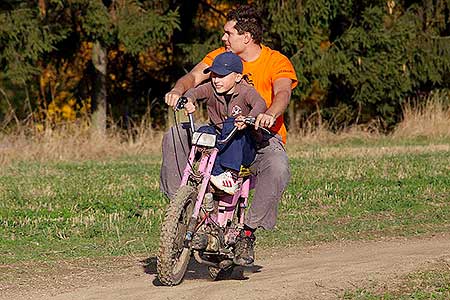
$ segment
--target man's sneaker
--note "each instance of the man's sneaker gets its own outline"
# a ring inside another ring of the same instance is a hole
[[[237,173],[230,171],[232,170],[228,170],[218,175],[212,175],[210,181],[219,189],[229,194],[234,195],[235,193],[239,188],[239,182],[237,177],[238,177]]]
[[[254,261],[254,243],[256,239],[254,233],[249,236],[244,235],[246,234],[242,230],[236,242],[235,247],[235,256],[233,261],[236,265],[245,266],[252,266]]]

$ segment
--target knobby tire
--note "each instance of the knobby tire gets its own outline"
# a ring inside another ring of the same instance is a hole
[[[175,196],[170,202],[166,210],[165,218],[161,229],[159,250],[157,260],[157,270],[159,281],[164,285],[171,286],[178,285],[183,279],[187,269],[191,254],[191,249],[185,248],[183,243],[191,216],[194,208],[197,195],[196,189],[191,186],[182,186],[177,192]]]

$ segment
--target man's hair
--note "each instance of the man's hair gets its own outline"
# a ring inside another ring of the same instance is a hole
[[[262,40],[263,30],[262,21],[260,13],[256,8],[250,5],[242,5],[235,9],[230,11],[227,15],[227,21],[236,21],[236,25],[234,26],[240,35],[248,31],[251,34],[252,38],[256,44],[260,44]]]

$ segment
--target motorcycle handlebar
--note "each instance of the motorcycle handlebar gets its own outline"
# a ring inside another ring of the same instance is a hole
[[[183,96],[178,99],[176,104],[174,108],[175,111],[179,111],[179,110],[183,109],[188,102],[188,98],[187,98]],[[188,113],[189,122],[190,124],[190,128],[192,133],[195,132],[194,122],[193,115],[192,113]]]
[[[187,104],[188,100],[189,99],[183,96],[181,97],[177,100],[176,106],[175,104],[174,110],[176,111],[180,110],[184,108],[185,104]]]
[[[234,127],[230,133],[222,140],[218,140],[217,142],[221,144],[224,144],[228,142],[234,135],[237,132],[238,128],[236,127]],[[247,125],[254,125],[256,120],[256,118],[254,117],[248,116],[244,118],[243,122]]]
[[[183,96],[178,99],[174,109],[176,111],[180,110],[184,108],[188,101],[188,98],[187,98]],[[235,127],[232,130],[225,139],[222,140],[218,140],[218,144],[219,143],[223,144],[228,142],[234,135],[238,129],[239,128]],[[247,125],[255,125],[256,118],[251,116],[247,116],[242,121]],[[195,132],[194,122],[193,115],[192,113],[188,113],[189,122],[190,124],[190,128],[192,133]],[[264,128],[260,128],[270,134],[272,133],[268,130],[269,129]]]

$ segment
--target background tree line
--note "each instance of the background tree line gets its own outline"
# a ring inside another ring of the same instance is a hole
[[[0,121],[4,128],[25,123],[43,126],[53,126],[59,123],[87,117],[98,130],[103,131],[107,125],[107,119],[127,129],[143,118],[151,118],[153,127],[160,128],[166,126],[167,110],[162,97],[180,76],[186,72],[208,52],[221,44],[220,40],[226,12],[237,4],[254,3],[262,10],[266,30],[263,43],[279,50],[290,58],[297,72],[299,85],[294,92],[288,114],[289,129],[294,130],[306,125],[319,125],[325,121],[333,130],[355,124],[366,124],[374,122],[388,130],[399,121],[403,103],[412,97],[420,103],[430,92],[450,89],[450,0],[266,0],[242,1],[198,0],[153,0],[149,1],[127,0],[51,0],[27,1],[4,0],[0,4]]]

